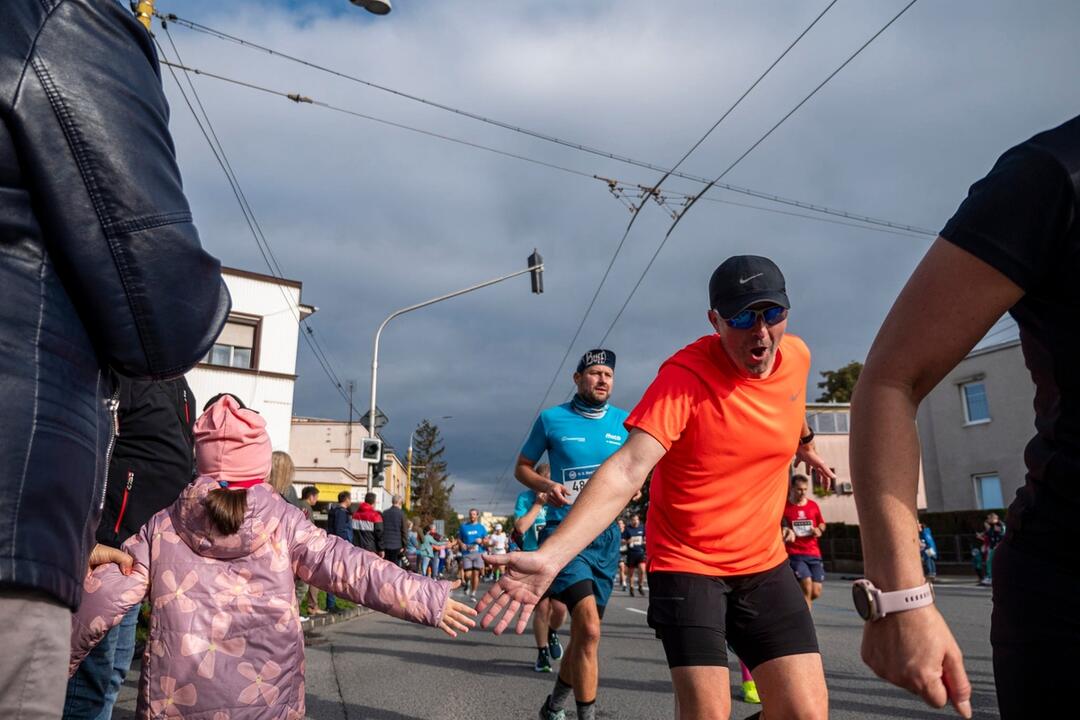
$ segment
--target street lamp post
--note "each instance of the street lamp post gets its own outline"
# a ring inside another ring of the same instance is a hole
[[[529,266],[525,269],[505,275],[410,306],[395,311],[385,318],[379,326],[374,336],[371,381],[369,437],[377,438],[376,408],[378,367],[378,357],[381,333],[390,321],[396,317],[448,299],[490,286],[527,273],[532,273],[532,290],[535,295],[543,293],[542,276],[544,268],[542,257],[535,250],[529,258]],[[371,490],[371,473],[367,472],[367,489]]]

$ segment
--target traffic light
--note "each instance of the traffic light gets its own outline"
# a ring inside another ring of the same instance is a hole
[[[530,273],[532,292],[533,294],[543,294],[543,259],[535,248],[534,251],[529,257],[527,261],[530,268],[535,268]]]
[[[376,464],[382,462],[383,458],[383,451],[381,438],[363,438],[361,451],[363,463]]]
[[[388,464],[384,457],[376,463],[372,465],[372,483],[373,487],[382,487],[385,482],[384,470]]]

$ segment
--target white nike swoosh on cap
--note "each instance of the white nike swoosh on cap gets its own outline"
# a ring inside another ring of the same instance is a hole
[[[739,284],[745,284],[751,280],[764,275],[764,273],[760,273],[753,275],[746,278],[739,278]]]

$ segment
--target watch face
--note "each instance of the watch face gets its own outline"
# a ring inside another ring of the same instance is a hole
[[[862,584],[857,583],[852,586],[853,601],[856,611],[863,620],[869,621],[873,617],[872,604],[869,592]]]

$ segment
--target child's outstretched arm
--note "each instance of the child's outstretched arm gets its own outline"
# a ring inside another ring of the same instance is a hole
[[[86,655],[97,645],[111,628],[118,624],[130,609],[141,602],[147,592],[149,585],[150,546],[149,539],[151,532],[147,530],[157,521],[156,515],[138,533],[127,540],[122,547],[135,561],[126,573],[116,564],[110,562],[96,567],[84,580],[82,601],[78,610],[72,617],[71,653],[68,676],[73,675]]]
[[[294,571],[301,579],[321,589],[378,611],[413,622],[438,627],[451,636],[456,636],[455,630],[465,632],[473,625],[471,618],[476,613],[470,608],[449,598],[452,583],[429,579],[403,569],[395,564],[323,531],[308,521],[298,509],[289,506],[284,519],[284,528],[289,542]]]

